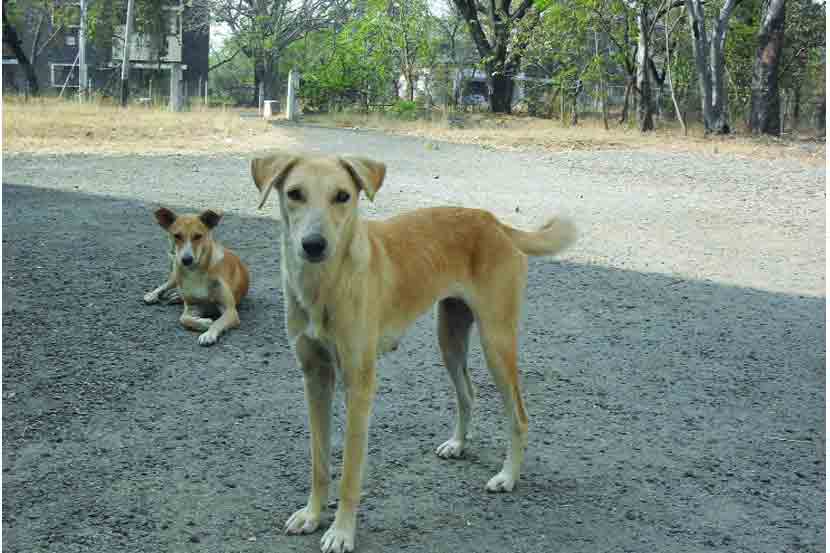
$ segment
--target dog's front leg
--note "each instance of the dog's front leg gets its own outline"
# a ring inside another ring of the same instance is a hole
[[[147,305],[157,303],[163,295],[171,289],[175,290],[176,285],[174,279],[174,274],[171,272],[167,281],[155,289],[144,295],[143,300]]]
[[[321,514],[327,503],[330,479],[330,435],[332,404],[334,385],[334,366],[328,353],[315,342],[301,334],[295,345],[296,354],[304,373],[305,394],[309,415],[311,445],[311,489],[307,505],[293,514],[285,524],[285,533],[290,534],[301,534],[314,532],[319,525]]]
[[[183,298],[179,289],[172,283],[164,293],[165,303],[170,305],[183,303]],[[176,259],[175,242],[172,236],[169,237],[170,245],[170,249],[168,255],[171,264],[170,279],[168,279],[172,282],[176,280],[177,267],[178,267]]]
[[[355,359],[350,355],[340,355],[346,393],[346,411],[347,419],[344,443],[343,467],[338,507],[334,522],[321,539],[321,549],[323,553],[335,553],[350,552],[354,550],[357,510],[359,505],[363,471],[366,454],[369,422],[375,391],[375,355],[373,350],[370,354],[364,353]]]

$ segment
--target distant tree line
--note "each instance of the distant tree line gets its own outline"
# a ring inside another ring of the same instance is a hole
[[[439,95],[449,106],[463,102],[464,84],[476,70],[485,76],[488,106],[493,113],[510,113],[514,108],[514,90],[519,79],[526,83],[525,105],[536,115],[571,112],[570,123],[577,123],[577,99],[588,97],[600,107],[606,126],[611,116],[607,110],[612,90],[623,91],[618,119],[645,132],[655,129],[655,119],[699,117],[707,133],[724,134],[741,125],[756,133],[780,134],[785,113],[796,125],[810,113],[815,128],[823,134],[826,107],[825,72],[826,68],[825,1],[804,0],[448,0],[441,10],[427,0],[188,0],[187,8],[205,14],[200,20],[226,28],[230,36],[211,56],[211,88],[231,101],[256,105],[264,98],[279,98],[287,72],[294,67],[302,74],[301,97],[309,109],[393,104],[400,100],[433,102]],[[68,3],[54,0],[3,0],[3,42],[26,67],[42,46],[21,44],[16,28],[23,4],[64,17],[75,17]],[[88,27],[94,40],[110,40],[113,33],[101,32],[123,17],[125,0],[89,1]],[[135,0],[137,27],[148,33],[159,32],[163,0]]]

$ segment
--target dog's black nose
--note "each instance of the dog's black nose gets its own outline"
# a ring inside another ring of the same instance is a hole
[[[190,266],[193,262],[193,257],[188,255],[181,258],[182,263],[186,266]]]
[[[302,238],[302,247],[306,254],[311,258],[320,258],[325,251],[327,244],[326,240],[321,234],[313,234]]]

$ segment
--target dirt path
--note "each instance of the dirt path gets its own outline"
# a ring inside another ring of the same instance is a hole
[[[369,133],[293,128],[283,131],[309,150],[363,153],[389,162],[389,180],[366,214],[382,215],[417,206],[451,203],[488,208],[515,225],[536,225],[551,212],[568,211],[585,231],[581,243],[559,261],[532,261],[521,362],[532,434],[521,486],[512,495],[486,495],[482,487],[499,465],[503,450],[499,403],[476,346],[470,359],[479,393],[472,444],[466,459],[444,463],[431,452],[450,432],[453,403],[433,333],[432,315],[420,320],[397,351],[384,357],[370,445],[371,456],[358,535],[359,551],[746,551],[824,551],[825,425],[824,170],[799,165],[620,151],[550,155],[500,152]],[[284,336],[278,280],[278,224],[254,210],[255,194],[242,156],[154,157],[6,156],[3,179],[3,546],[8,552],[317,551],[320,535],[286,538],[278,532],[285,517],[305,501],[308,482],[307,436],[301,379]],[[178,307],[143,307],[140,295],[163,278],[164,240],[149,211],[160,202],[183,209],[220,205],[229,213],[218,234],[251,264],[254,286],[241,311],[242,325],[210,349],[199,348],[194,335],[177,327]],[[336,413],[335,477],[341,454],[342,412]]]

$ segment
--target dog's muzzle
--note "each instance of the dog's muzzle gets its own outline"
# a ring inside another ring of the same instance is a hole
[[[316,233],[304,237],[301,242],[303,257],[312,262],[319,262],[325,260],[327,253],[327,241],[321,234]]]

